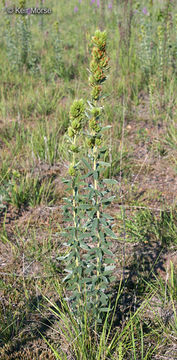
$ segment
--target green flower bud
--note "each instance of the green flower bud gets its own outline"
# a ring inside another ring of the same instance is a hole
[[[102,70],[99,68],[98,68],[96,72],[94,74],[94,79],[97,80],[95,81],[100,83],[103,82],[106,78],[106,77]]]
[[[92,73],[96,72],[97,68],[98,68],[98,64],[95,60],[94,58],[90,63],[90,69]]]
[[[137,2],[135,4],[135,9],[139,9],[140,8],[140,4],[141,3]]]
[[[95,132],[97,133],[100,132],[101,128],[98,124],[95,128]]]
[[[74,120],[73,120],[71,124],[73,129],[76,131],[77,131],[81,130],[81,126],[82,127],[80,119],[79,118]]]
[[[102,138],[96,138],[95,144],[98,146],[100,146],[102,142],[101,139]]]
[[[94,100],[98,100],[100,95],[101,90],[101,86],[97,85],[95,85],[91,93],[91,95]]]
[[[93,108],[91,111],[91,112],[94,118],[95,117],[96,118],[100,116],[101,114],[101,109],[99,108]]]
[[[89,78],[89,85],[92,86],[96,85],[96,83],[95,79],[93,75],[92,74]]]
[[[90,129],[94,130],[96,125],[97,125],[97,123],[95,119],[93,118],[89,121],[89,125]]]
[[[76,175],[76,169],[72,166],[70,166],[68,172],[70,176],[75,177]]]
[[[70,126],[68,129],[68,133],[69,137],[73,138],[75,134],[75,133],[72,127]]]
[[[89,125],[90,129],[96,131],[94,132],[99,132],[101,129],[96,120],[94,119],[96,118],[92,118],[89,122]]]
[[[102,57],[103,57],[105,53],[97,48],[98,47],[94,47],[92,50],[92,55],[95,61],[97,61],[97,64],[99,62]]]
[[[19,7],[21,8],[25,8],[26,2],[26,0],[19,0]]]
[[[87,139],[87,144],[89,148],[93,148],[95,145],[95,137],[92,137]]]
[[[20,173],[14,169],[12,171],[13,176],[17,178],[21,177],[20,176]]]
[[[54,29],[57,33],[59,30],[59,23],[60,22],[56,21],[53,26],[54,26]]]
[[[70,147],[70,150],[75,153],[78,153],[79,151],[79,147],[76,145],[72,144]]]
[[[75,100],[72,105],[70,109],[70,117],[71,119],[75,119],[79,117],[81,119],[85,118],[84,117],[85,105],[83,99],[79,99],[81,100]]]
[[[104,56],[101,60],[100,58],[99,65],[101,68],[106,68],[108,65],[108,59],[109,61],[108,57]]]
[[[99,30],[98,29],[95,33],[95,36],[92,37],[92,43],[96,45],[101,50],[105,50],[106,45],[106,41],[107,37],[106,31],[102,32]]]

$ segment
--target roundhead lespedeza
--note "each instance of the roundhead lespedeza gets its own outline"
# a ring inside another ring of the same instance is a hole
[[[101,120],[103,112],[103,103],[100,107],[100,101],[105,99],[102,95],[102,85],[106,79],[106,73],[109,59],[106,53],[106,31],[102,32],[97,30],[92,38],[92,56],[90,64],[90,69],[89,84],[91,87],[91,101],[88,101],[89,107],[85,112],[84,100],[75,100],[70,111],[70,118],[71,122],[68,131],[68,139],[70,143],[69,150],[71,153],[71,163],[69,169],[70,180],[65,180],[72,195],[65,199],[65,212],[66,218],[70,223],[65,234],[69,238],[66,244],[70,249],[64,258],[66,265],[65,271],[69,274],[63,279],[67,281],[68,289],[71,293],[70,299],[72,308],[80,316],[83,310],[89,312],[91,318],[97,322],[101,322],[103,312],[107,312],[109,308],[109,285],[113,279],[112,272],[114,268],[113,255],[109,248],[110,246],[109,238],[116,238],[111,226],[112,221],[112,217],[105,213],[105,209],[113,200],[115,196],[110,196],[110,191],[107,187],[107,184],[113,185],[117,183],[116,180],[103,179],[104,168],[111,165],[102,161],[106,150],[106,146],[103,146],[104,141],[103,132],[109,127],[104,127]],[[83,144],[83,138],[86,138],[86,155],[81,157],[82,152],[77,143]],[[84,119],[87,117],[88,129],[85,125]]]

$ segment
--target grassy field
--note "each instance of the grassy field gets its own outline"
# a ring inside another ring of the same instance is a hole
[[[177,5],[175,0],[143,0],[139,2],[132,0],[65,0],[23,1],[12,1],[1,2],[0,23],[0,263],[0,360],[43,360],[47,359],[96,360],[116,359],[123,360],[177,359],[177,99]],[[102,119],[103,126],[112,125],[104,134],[104,161],[110,164],[103,172],[102,177],[117,180],[117,184],[110,187],[111,194],[115,196],[107,211],[113,218],[115,238],[110,245],[116,266],[114,273],[116,279],[108,287],[107,291],[111,296],[112,311],[106,314],[101,325],[94,327],[87,313],[81,325],[72,309],[72,304],[66,300],[68,296],[67,287],[63,281],[65,263],[58,258],[66,253],[65,240],[61,234],[67,225],[63,212],[64,199],[70,194],[62,179],[69,179],[68,168],[71,160],[67,140],[70,108],[74,100],[82,98],[87,105],[90,100],[89,65],[91,58],[91,39],[97,29],[107,31],[107,53],[110,59],[106,82],[103,86],[104,98],[100,101],[103,106]],[[51,9],[51,14],[31,14],[30,9],[26,15],[15,14],[15,8],[39,7]]]

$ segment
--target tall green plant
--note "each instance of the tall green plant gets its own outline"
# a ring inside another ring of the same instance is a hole
[[[19,56],[16,41],[13,33],[12,22],[10,17],[6,13],[5,18],[5,34],[4,38],[6,47],[6,51],[9,62],[10,65],[12,69],[17,68],[19,63]]]
[[[65,270],[68,274],[63,281],[67,281],[68,289],[72,291],[72,296],[71,294],[70,300],[72,300],[73,307],[76,311],[82,305],[83,295],[83,275],[84,263],[81,257],[81,248],[85,246],[82,239],[81,220],[82,212],[82,208],[80,204],[80,198],[79,189],[81,185],[81,181],[80,177],[79,168],[78,155],[80,150],[78,144],[78,138],[80,134],[84,117],[84,111],[85,107],[84,102],[81,98],[81,100],[75,100],[70,110],[70,125],[68,129],[68,139],[70,143],[69,150],[71,154],[71,163],[69,169],[70,180],[63,181],[68,184],[71,195],[67,198],[64,199],[66,204],[64,208],[65,219],[71,223],[64,234],[66,236],[68,236],[68,241],[66,245],[69,246],[69,252],[61,259],[65,259],[66,268]]]
[[[59,22],[55,22],[53,28],[53,48],[54,52],[53,61],[53,69],[56,75],[57,74],[61,78],[64,73],[64,65],[62,57],[62,42],[60,38],[59,26]]]
[[[88,286],[88,290],[90,306],[94,305],[92,310],[99,321],[101,312],[108,310],[109,295],[107,292],[108,284],[113,280],[112,275],[113,265],[113,255],[109,248],[108,237],[116,238],[111,228],[111,217],[104,213],[105,207],[113,201],[114,196],[108,197],[109,190],[106,187],[105,183],[113,184],[117,181],[102,178],[102,174],[105,168],[111,164],[101,161],[107,148],[103,147],[103,131],[108,128],[102,126],[101,118],[103,107],[99,103],[100,99],[104,100],[102,95],[101,97],[102,85],[106,79],[105,71],[108,70],[108,63],[109,59],[106,53],[106,32],[101,32],[98,29],[92,39],[92,58],[90,64],[90,72],[89,83],[92,89],[91,94],[91,102],[89,102],[90,109],[89,120],[89,127],[87,143],[89,149],[88,154],[88,162],[84,161],[88,168],[88,176],[90,180],[90,186],[85,189],[89,192],[86,196],[87,202],[92,204],[91,209],[86,209],[88,221],[87,222],[87,231],[90,231],[91,241],[93,245],[89,248],[87,256],[87,261],[89,261],[89,266],[87,266],[86,273],[91,281]]]
[[[5,35],[6,49],[10,67],[13,69],[17,69],[21,71],[24,67],[26,71],[29,69],[33,73],[37,73],[39,70],[38,64],[39,62],[39,58],[35,52],[32,39],[31,27],[30,22],[29,14],[20,15],[16,17],[16,21],[14,22],[10,20],[9,15],[6,15],[5,21],[6,25]],[[24,10],[26,6],[26,0],[19,0],[19,7]]]
[[[68,281],[69,288],[72,292],[73,308],[78,309],[80,314],[82,309],[87,310],[93,317],[95,321],[101,321],[101,313],[109,310],[108,302],[109,303],[108,285],[113,280],[112,273],[113,267],[113,255],[109,248],[108,238],[116,238],[111,228],[112,217],[104,212],[106,206],[112,202],[114,196],[107,196],[110,192],[105,185],[118,183],[114,180],[106,179],[102,179],[102,173],[105,167],[111,165],[101,160],[106,150],[102,145],[103,141],[102,133],[107,127],[102,126],[101,121],[102,107],[98,104],[101,97],[101,87],[106,78],[105,72],[108,68],[108,58],[106,54],[106,32],[97,31],[92,39],[92,58],[90,64],[90,72],[89,83],[92,89],[87,115],[89,119],[89,128],[86,133],[87,135],[87,157],[82,158],[82,162],[88,170],[87,174],[81,177],[81,165],[77,155],[80,150],[78,147],[78,135],[80,141],[84,112],[84,105],[83,100],[75,100],[71,108],[70,114],[71,124],[68,130],[69,139],[71,143],[70,148],[72,155],[71,165],[69,168],[69,172],[71,179],[66,181],[72,194],[69,198],[66,198],[65,214],[72,225],[68,227],[66,234],[69,238],[67,244],[69,247],[69,251],[64,258],[67,264],[66,270],[69,274],[64,278]],[[83,182],[87,178],[90,184]]]

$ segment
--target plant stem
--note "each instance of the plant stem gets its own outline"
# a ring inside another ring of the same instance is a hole
[[[77,244],[76,251],[76,260],[75,258],[76,269],[79,265],[79,259],[80,261],[78,254],[79,248],[78,231],[78,227],[77,210],[77,203],[76,199],[78,191],[75,183],[76,181],[75,177],[73,180],[72,188],[73,186],[73,221],[75,230],[74,233],[74,237]],[[75,152],[73,152],[73,166],[75,166]],[[77,286],[79,294],[81,293],[81,289],[79,284],[77,284]],[[73,144],[76,145],[76,134],[74,137]],[[80,276],[78,273],[77,278],[78,276],[78,280],[80,280]],[[80,298],[80,302],[81,304],[81,300]]]

